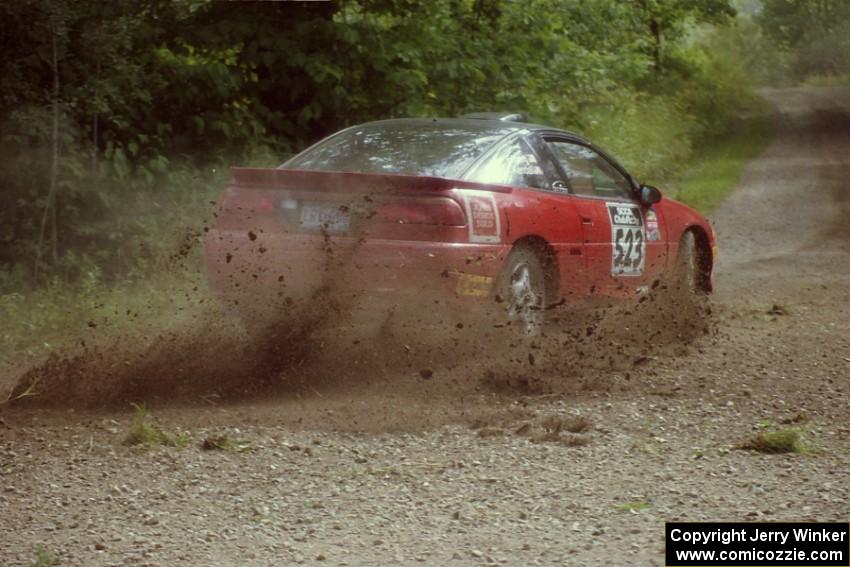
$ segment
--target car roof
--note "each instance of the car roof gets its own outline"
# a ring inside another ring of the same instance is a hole
[[[562,135],[586,144],[591,144],[588,140],[577,134],[569,131],[538,124],[522,122],[515,122],[494,118],[480,118],[461,117],[457,118],[404,118],[388,119],[364,123],[357,126],[369,126],[376,125],[389,126],[398,125],[411,126],[418,124],[433,126],[441,125],[447,128],[455,128],[460,127],[470,130],[490,131],[499,130],[504,131],[505,135],[523,130],[537,133]]]
[[[359,130],[368,131],[415,131],[419,129],[438,135],[444,131],[447,136],[457,136],[459,131],[463,131],[473,139],[489,140],[483,154],[472,157],[472,161],[460,170],[458,174],[442,173],[433,175],[459,179],[479,161],[513,136],[523,136],[534,134],[542,136],[556,136],[571,142],[587,146],[603,156],[626,175],[628,174],[617,161],[586,139],[572,132],[538,124],[511,121],[507,115],[496,113],[481,113],[476,115],[451,118],[399,118],[380,120],[357,124],[341,130],[309,147],[283,163],[280,168],[299,168],[298,161],[325,146],[346,135]]]
[[[407,128],[415,127],[419,124],[432,128],[442,126],[447,129],[460,128],[484,133],[503,132],[502,140],[509,136],[519,132],[528,132],[545,136],[549,135],[562,137],[566,139],[589,147],[606,157],[611,163],[625,175],[629,176],[627,170],[613,157],[587,139],[575,133],[565,130],[538,124],[521,122],[514,122],[506,119],[506,115],[498,113],[480,113],[456,118],[404,118],[388,119],[364,123],[353,127],[389,127],[398,126]]]

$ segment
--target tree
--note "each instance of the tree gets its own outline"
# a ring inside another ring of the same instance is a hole
[[[850,4],[844,0],[762,0],[762,12],[759,20],[766,32],[780,44],[789,47],[797,47],[801,42],[805,41],[814,33],[827,33],[845,24],[850,16]]]
[[[730,0],[637,0],[638,17],[647,31],[649,48],[653,59],[656,72],[660,74],[663,70],[664,50],[664,42],[673,40],[681,36],[687,24],[717,23],[734,16],[736,12],[732,5]]]
[[[850,3],[843,0],[763,0],[762,11],[758,20],[767,35],[775,41],[781,49],[792,54],[792,69],[797,76],[804,77],[814,74],[840,74],[850,72]]]

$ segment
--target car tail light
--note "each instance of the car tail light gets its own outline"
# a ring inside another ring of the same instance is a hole
[[[222,210],[234,210],[260,212],[266,212],[274,210],[274,202],[267,192],[260,190],[243,190],[236,188],[230,188],[225,191],[220,204]]]
[[[374,221],[385,223],[437,225],[444,226],[463,226],[467,223],[463,210],[458,202],[449,198],[440,197],[438,198],[402,198],[383,201],[376,207]]]

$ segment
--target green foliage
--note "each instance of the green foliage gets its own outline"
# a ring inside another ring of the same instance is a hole
[[[802,431],[798,428],[790,427],[768,432],[764,432],[759,434],[752,439],[737,448],[751,450],[771,454],[782,453],[806,453],[811,450],[804,442],[802,438]]]
[[[757,19],[765,32],[788,57],[790,70],[794,78],[803,79],[813,75],[845,75],[850,73],[850,4],[844,0],[762,0],[762,12]]]
[[[59,556],[43,546],[38,546],[36,550],[36,557],[30,564],[31,567],[50,567],[60,565],[62,562]]]
[[[583,132],[618,157],[626,167],[643,181],[662,184],[674,177],[691,156],[693,143],[693,133],[696,127],[694,117],[684,110],[675,98],[663,95],[653,96],[632,94],[612,101],[607,105],[600,105],[589,108],[586,115],[590,124]]]
[[[742,168],[747,161],[759,155],[767,145],[769,134],[769,120],[766,114],[759,114],[739,122],[736,128],[727,136],[707,141],[697,149],[695,158],[691,160],[680,178],[670,184],[671,194],[674,198],[683,202],[704,213],[708,213],[715,208],[738,182]]]
[[[829,31],[842,27],[847,21],[850,16],[850,5],[844,0],[762,0],[762,11],[760,19],[766,31],[779,42],[786,45],[794,46],[806,43],[809,34],[815,31]]]
[[[637,513],[642,511],[647,510],[652,508],[652,504],[642,501],[636,501],[634,502],[627,502],[620,504],[616,506],[617,511],[624,512],[628,512]]]
[[[225,434],[219,435],[212,435],[203,439],[199,446],[202,450],[209,451],[213,451],[217,450],[221,451],[242,453],[245,452],[253,452],[255,449],[248,440],[231,437]]]
[[[719,23],[736,14],[729,0],[639,0],[634,8],[639,21],[648,34],[648,46],[653,58],[656,71],[660,73],[666,68],[665,44],[682,37],[694,24],[709,23]]]

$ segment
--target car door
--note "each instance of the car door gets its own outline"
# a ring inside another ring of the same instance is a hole
[[[632,181],[620,168],[591,146],[564,137],[545,136],[544,141],[574,199],[576,209],[581,221],[589,276],[602,293],[618,294],[633,292],[650,284],[664,271],[667,253],[666,232],[660,213],[654,207],[647,207],[639,201]]]
[[[586,281],[587,271],[586,261],[583,254],[583,233],[573,202],[549,158],[544,161],[534,141],[526,138],[524,134],[519,134],[503,142],[466,174],[465,179],[480,183],[509,185],[515,188],[510,194],[499,194],[498,199],[505,218],[505,234],[508,242],[513,243],[529,238],[545,240],[554,250],[559,272],[561,293],[565,295],[584,290],[589,285]]]

